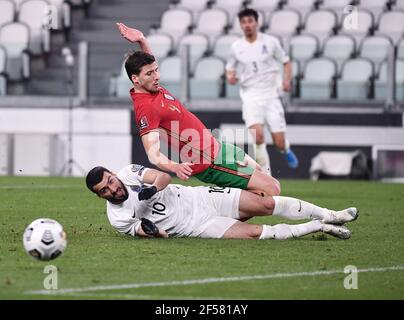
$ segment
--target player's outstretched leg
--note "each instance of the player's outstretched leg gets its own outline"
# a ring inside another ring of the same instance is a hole
[[[245,220],[255,216],[259,216],[274,215],[291,220],[299,220],[306,219],[319,220],[324,223],[329,224],[337,224],[339,225],[356,220],[359,212],[356,208],[350,208],[339,211],[330,210],[296,198],[280,196],[268,196],[262,197],[250,192],[242,191],[239,202],[240,219]]]
[[[321,231],[331,235],[340,239],[349,239],[351,236],[351,232],[344,226],[338,226],[329,224],[325,224],[317,220],[309,222],[295,225],[279,224],[273,226],[267,225],[255,225],[242,222],[237,222],[233,225],[224,233],[223,238],[250,239],[270,239],[283,240],[305,236],[305,235]]]
[[[291,150],[289,141],[285,138],[285,133],[283,132],[272,132],[272,138],[276,147],[277,147],[284,156],[287,162],[289,167],[295,169],[298,167],[299,163],[298,159],[294,152]]]

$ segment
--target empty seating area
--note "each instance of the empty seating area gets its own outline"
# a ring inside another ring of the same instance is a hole
[[[224,80],[224,69],[219,61],[226,61],[231,51],[231,44],[243,35],[236,15],[241,9],[251,7],[258,11],[260,31],[277,37],[292,59],[293,71],[293,88],[292,97],[311,100],[322,99],[382,99],[381,86],[376,87],[376,81],[385,81],[385,76],[380,74],[386,64],[390,51],[395,50],[398,58],[403,59],[404,53],[404,2],[399,0],[230,0],[173,0],[170,6],[161,18],[160,25],[153,27],[149,35],[157,57],[163,62],[169,57],[180,59],[181,48],[185,45],[190,45],[190,64],[189,73],[191,98],[237,97],[237,87],[228,85]],[[215,84],[213,89],[202,95],[203,83],[208,79]],[[210,78],[201,75],[199,66],[204,65],[206,59]],[[359,78],[355,77],[360,73],[355,68],[363,72]],[[397,62],[396,69],[403,65]]]
[[[52,40],[52,35],[58,33],[63,33],[66,42],[71,25],[71,7],[83,7],[88,4],[91,0],[75,0],[71,1],[57,0],[0,0],[0,95],[7,95],[7,83],[14,83],[23,82],[30,79],[31,73],[31,64],[33,59],[42,60],[46,63],[46,59],[51,52]]]

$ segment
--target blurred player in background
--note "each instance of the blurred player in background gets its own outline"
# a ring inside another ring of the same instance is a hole
[[[264,125],[267,125],[271,133],[274,144],[285,156],[290,168],[298,168],[298,159],[291,149],[288,141],[285,136],[286,126],[284,111],[280,97],[279,90],[290,91],[291,87],[291,61],[282,48],[278,38],[258,32],[258,13],[252,9],[244,9],[238,15],[241,28],[244,33],[244,37],[236,41],[231,48],[232,53],[226,65],[226,77],[229,84],[234,85],[239,81],[240,87],[240,96],[242,100],[242,115],[246,125],[255,140],[255,155],[257,163],[270,171],[270,162],[264,134]],[[279,84],[280,72],[278,64],[283,64],[284,73],[281,89]]]
[[[107,201],[107,213],[110,224],[121,233],[135,236],[223,238],[252,239],[284,239],[300,237],[311,233],[321,231],[342,239],[349,239],[352,233],[342,224],[355,220],[359,214],[355,207],[339,211],[329,210],[298,199],[280,196],[268,197],[263,197],[240,189],[202,186],[196,187],[189,187],[181,185],[170,184],[171,177],[163,172],[135,164],[126,166],[116,174],[103,167],[95,167],[87,174],[86,183],[88,189]],[[256,216],[268,216],[273,215],[292,220],[310,219],[310,222],[294,225],[282,224],[272,225],[256,225],[242,222]]]
[[[125,61],[125,69],[134,86],[130,91],[135,111],[136,123],[139,129],[142,142],[150,162],[162,170],[174,173],[182,180],[186,180],[192,175],[204,182],[223,187],[235,187],[248,190],[261,191],[268,195],[280,195],[280,184],[276,179],[264,172],[258,164],[241,149],[231,144],[219,142],[198,118],[190,112],[169,92],[159,85],[160,76],[157,62],[145,37],[139,30],[128,27],[121,23],[117,23],[118,30],[124,38],[133,43],[139,42],[141,50],[130,53]],[[173,150],[179,152],[181,163],[177,163],[161,152],[160,147],[160,140],[166,141]]]

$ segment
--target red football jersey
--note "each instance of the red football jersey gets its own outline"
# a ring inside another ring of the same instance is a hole
[[[171,159],[175,161],[179,159],[183,162],[192,162],[193,175],[199,173],[207,169],[219,152],[219,143],[211,133],[197,117],[189,111],[175,98],[164,88],[160,87],[158,92],[153,94],[149,93],[135,93],[133,88],[130,92],[134,106],[136,123],[142,136],[152,131],[159,130],[161,139],[167,142],[171,150],[177,152],[178,159],[174,159],[174,155],[171,151]]]

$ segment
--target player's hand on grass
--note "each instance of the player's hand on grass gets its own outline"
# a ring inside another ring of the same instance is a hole
[[[159,230],[157,226],[151,221],[145,218],[142,218],[141,221],[141,227],[144,233],[149,236],[152,237],[158,237],[167,238],[169,237],[167,232],[164,230]]]
[[[141,41],[145,38],[142,32],[136,29],[127,27],[125,24],[121,23],[116,23],[117,26],[119,31],[123,38],[124,38],[130,42],[134,43],[137,42]]]
[[[141,202],[143,200],[147,200],[149,199],[154,195],[156,194],[158,190],[157,189],[155,186],[152,186],[148,187],[142,187],[142,188],[138,194],[138,198]]]
[[[180,163],[182,164],[177,164],[174,169],[174,171],[178,178],[179,178],[182,180],[188,180],[192,173],[191,163]]]
[[[158,235],[159,234],[159,230],[157,226],[151,221],[145,218],[142,218],[141,221],[141,227],[145,234],[146,234],[153,237]]]

